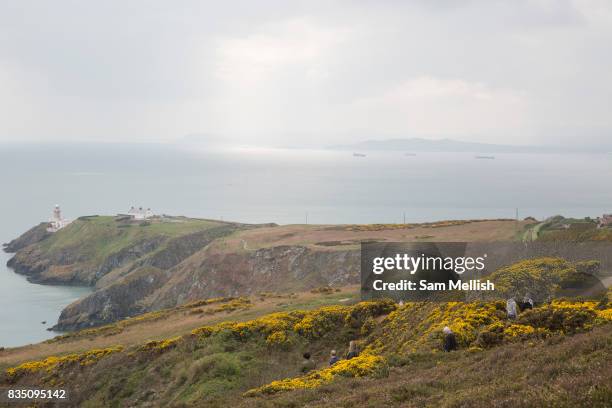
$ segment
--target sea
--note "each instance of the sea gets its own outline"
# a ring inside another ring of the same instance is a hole
[[[179,215],[253,223],[305,224],[394,223],[462,219],[509,218],[533,216],[542,219],[558,214],[568,217],[593,217],[612,212],[612,155],[608,153],[594,154],[500,154],[478,158],[478,153],[424,153],[377,151],[359,152],[328,150],[267,148],[243,146],[223,148],[193,144],[98,144],[91,143],[32,144],[0,144],[0,171],[4,186],[0,206],[0,242],[8,242],[39,222],[48,220],[54,205],[59,204],[66,218],[71,219],[85,215],[123,213],[133,206],[150,208],[157,214]],[[4,266],[11,255],[2,253],[0,257],[0,347],[13,347],[41,341],[58,334],[45,330],[56,322],[62,308],[90,292],[89,288],[33,284]]]

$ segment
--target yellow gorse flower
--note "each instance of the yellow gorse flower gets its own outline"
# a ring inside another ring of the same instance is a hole
[[[270,394],[297,389],[306,388],[315,388],[330,382],[335,378],[339,376],[348,377],[362,377],[370,375],[381,369],[386,365],[386,361],[383,357],[366,353],[364,353],[359,356],[348,360],[341,360],[330,367],[314,371],[303,376],[275,381],[260,387],[249,390],[243,395],[248,396],[254,396],[260,394]]]

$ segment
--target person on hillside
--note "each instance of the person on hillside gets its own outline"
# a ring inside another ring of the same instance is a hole
[[[303,360],[301,366],[301,372],[306,373],[316,368],[316,363],[312,358],[311,360],[311,355],[308,351],[303,354]]]
[[[517,315],[517,304],[514,298],[511,298],[507,300],[507,302],[506,307],[508,320],[509,319],[516,319]]]
[[[358,356],[359,354],[358,349],[357,351],[357,346],[355,341],[350,341],[349,344],[349,349],[347,354],[346,357],[347,360]]]
[[[444,339],[443,348],[445,352],[448,352],[453,351],[457,349],[457,342],[455,334],[452,331],[448,326],[447,326],[443,328]]]
[[[534,302],[532,298],[527,294],[523,299],[523,310],[532,309],[533,309],[534,305]]]
[[[339,361],[339,359],[337,355],[336,350],[331,350],[329,364],[329,366],[333,366],[335,363]]]

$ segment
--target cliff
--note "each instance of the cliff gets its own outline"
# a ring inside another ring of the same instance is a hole
[[[458,221],[427,224],[402,225],[286,226],[241,224],[179,218],[157,223],[135,223],[112,217],[84,217],[73,222],[70,226],[19,250],[8,264],[34,282],[93,285],[96,290],[86,297],[75,302],[64,309],[55,328],[61,330],[71,330],[103,324],[142,313],[180,305],[202,297],[237,296],[266,292],[295,292],[323,286],[339,287],[359,283],[359,242],[366,240],[410,241],[423,238],[445,240],[507,240],[515,237],[515,222],[502,220],[480,221]]]
[[[226,225],[223,223],[197,219],[175,218],[162,222],[132,222],[121,217],[96,216],[80,218],[61,230],[51,234],[41,234],[37,226],[11,243],[8,248],[18,248],[14,257],[9,260],[8,265],[18,273],[26,275],[30,281],[40,283],[83,285],[93,285],[106,274],[115,269],[127,265],[152,253],[162,251],[174,238]]]
[[[145,312],[150,309],[143,302],[147,297],[152,295],[165,284],[173,274],[173,267],[200,249],[205,247],[216,239],[230,234],[244,227],[236,224],[227,224],[171,239],[164,244],[162,248],[138,259],[124,267],[115,269],[98,285],[98,289],[88,296],[73,303],[63,310],[55,329],[60,330],[70,330],[107,323]]]
[[[3,245],[6,252],[13,253],[18,251],[30,245],[34,244],[43,240],[51,235],[51,233],[47,232],[48,223],[42,221],[41,223],[27,231],[19,237]]]

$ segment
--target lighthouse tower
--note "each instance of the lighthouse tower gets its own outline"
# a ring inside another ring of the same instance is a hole
[[[71,222],[63,218],[62,219],[61,210],[59,204],[54,207],[52,214],[47,230],[49,232],[55,232],[63,228]]]
[[[52,221],[58,222],[62,222],[61,211],[59,204],[56,204],[53,210]]]

